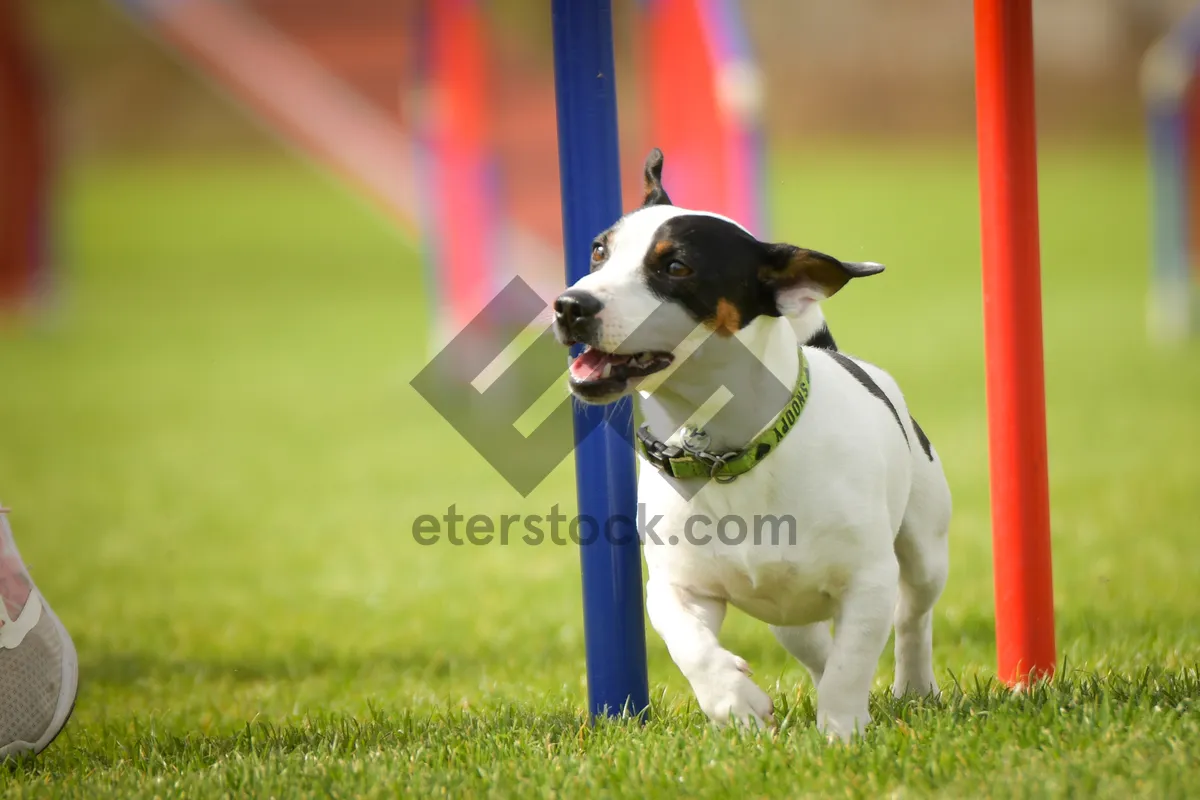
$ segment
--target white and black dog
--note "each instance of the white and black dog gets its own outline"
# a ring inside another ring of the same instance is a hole
[[[717,636],[729,603],[768,623],[780,643],[809,670],[817,690],[818,725],[831,737],[849,738],[869,723],[868,700],[874,674],[895,620],[896,693],[937,694],[932,658],[932,609],[946,582],[951,497],[938,456],[911,416],[899,387],[885,371],[839,353],[817,304],[851,280],[883,270],[875,263],[849,263],[792,245],[762,243],[737,223],[719,215],[673,207],[661,184],[662,152],[654,149],[645,163],[645,203],[594,239],[591,272],[555,300],[555,331],[560,342],[588,346],[570,366],[569,388],[585,403],[606,403],[636,391],[649,424],[640,431],[639,501],[647,518],[662,516],[654,537],[644,536],[649,618],[711,720],[774,725],[772,699],[751,680],[747,662],[722,647]],[[751,517],[791,521],[793,536],[787,541],[697,535],[696,524],[732,516],[743,534]],[[697,422],[723,390],[729,399],[703,426]]]

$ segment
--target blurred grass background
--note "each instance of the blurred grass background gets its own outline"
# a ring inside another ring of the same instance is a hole
[[[706,729],[656,635],[648,639],[658,724],[646,733],[581,733],[584,681],[578,555],[573,546],[420,547],[410,537],[414,518],[455,506],[463,514],[571,512],[575,489],[569,460],[528,499],[521,499],[407,385],[425,362],[428,323],[419,254],[362,201],[268,143],[92,4],[89,12],[112,38],[90,38],[62,3],[39,5],[50,42],[81,42],[76,64],[101,65],[125,44],[133,55],[108,67],[152,87],[187,85],[198,121],[165,112],[149,138],[74,138],[134,94],[89,111],[64,100],[68,152],[61,175],[61,295],[55,313],[34,327],[0,329],[0,488],[27,562],[79,645],[83,683],[73,724],[43,759],[0,786],[0,794],[296,793],[667,791],[687,775],[695,794],[882,794],[907,784],[952,795],[1064,793],[1088,785],[1098,794],[1187,796],[1197,762],[1193,672],[1200,656],[1197,536],[1200,531],[1200,356],[1196,344],[1157,350],[1145,338],[1149,214],[1146,158],[1134,120],[1115,129],[1067,130],[1043,146],[1041,192],[1048,419],[1059,644],[1068,669],[1113,676],[1100,701],[1051,698],[1033,711],[995,694],[989,714],[881,717],[880,731],[857,750],[821,751],[803,714],[808,680],[759,624],[732,613],[724,637],[778,700],[800,708],[801,729],[775,747]],[[769,161],[776,237],[890,268],[830,301],[825,309],[841,346],[892,371],[944,459],[956,501],[951,581],[936,613],[936,660],[942,683],[986,681],[995,666],[974,147],[959,132],[889,143],[885,132],[848,130],[811,139],[778,136]],[[1169,686],[1129,695],[1113,688],[1150,673]],[[130,64],[156,65],[170,81],[139,73]],[[878,673],[880,689],[890,680],[890,653]]]

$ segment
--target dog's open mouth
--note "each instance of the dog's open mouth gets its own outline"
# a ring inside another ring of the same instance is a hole
[[[671,353],[651,351],[633,354],[619,354],[607,353],[589,346],[570,364],[569,376],[572,389],[581,394],[594,397],[623,393],[629,381],[647,376],[667,368],[672,362],[674,357]]]

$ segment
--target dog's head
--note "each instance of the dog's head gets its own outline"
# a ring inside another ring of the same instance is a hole
[[[799,316],[813,303],[833,295],[852,278],[876,274],[884,269],[879,263],[846,263],[822,253],[790,245],[760,242],[739,224],[715,214],[674,207],[662,185],[663,153],[655,148],[645,162],[644,204],[598,236],[592,244],[591,272],[555,300],[555,332],[560,343],[587,345],[571,365],[569,383],[573,393],[586,402],[607,403],[633,390],[642,379],[670,367],[680,344],[701,324],[720,336],[731,336],[760,317]]]

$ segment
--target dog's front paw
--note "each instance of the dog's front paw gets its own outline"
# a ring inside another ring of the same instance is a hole
[[[773,700],[750,679],[750,668],[744,660],[727,652],[719,664],[715,665],[702,680],[692,684],[701,708],[712,721],[719,725],[734,723],[750,727],[775,728]]]
[[[821,709],[819,703],[817,719],[819,729],[824,733],[830,742],[849,742],[854,736],[863,734],[871,721],[871,717],[865,705],[857,711],[839,713]]]

